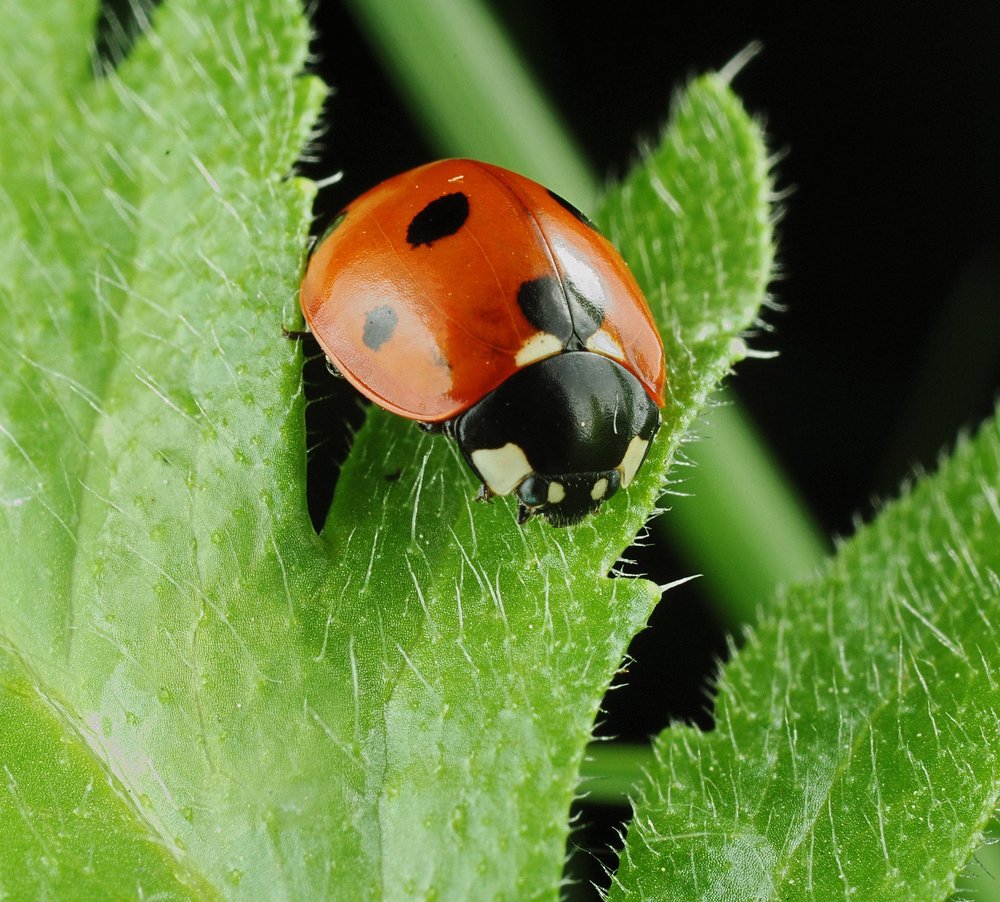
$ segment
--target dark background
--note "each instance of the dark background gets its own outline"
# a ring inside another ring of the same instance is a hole
[[[960,4],[829,4],[650,3],[584,4],[567,0],[494,0],[493,6],[600,174],[622,173],[633,157],[637,139],[654,137],[665,118],[672,90],[693,74],[721,66],[754,39],[765,49],[734,82],[747,107],[766,123],[772,150],[778,153],[778,187],[790,189],[780,227],[780,279],[773,292],[786,311],[768,315],[776,330],[756,345],[781,351],[777,360],[743,362],[731,384],[828,535],[849,535],[858,516],[870,517],[876,497],[891,497],[916,464],[930,469],[961,427],[973,427],[992,411],[1000,374],[1000,5],[990,0]],[[328,215],[383,178],[438,156],[419,130],[340,0],[323,0],[315,10],[317,70],[337,91],[328,104],[322,160],[305,171],[316,178],[343,169],[344,179],[321,193],[317,213]],[[695,582],[671,593],[633,647],[627,687],[609,695],[601,733],[641,742],[675,718],[712,728],[706,683],[725,648],[724,630]],[[666,547],[643,551],[641,565],[663,583],[691,570]],[[625,811],[584,811],[592,830],[577,833],[576,842],[595,851],[615,838],[599,828]]]

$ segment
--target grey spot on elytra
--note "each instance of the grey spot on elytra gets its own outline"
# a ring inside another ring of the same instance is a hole
[[[371,309],[367,315],[364,325],[362,339],[365,346],[374,351],[378,351],[381,346],[391,338],[398,322],[398,315],[391,306],[385,305]]]

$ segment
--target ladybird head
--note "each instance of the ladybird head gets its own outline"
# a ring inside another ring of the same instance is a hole
[[[542,515],[554,525],[572,525],[582,520],[589,514],[597,511],[601,504],[616,493],[621,484],[621,471],[614,469],[600,472],[550,476],[534,474],[524,479],[516,490],[519,501],[518,521],[522,524],[536,514]]]
[[[577,523],[632,481],[660,424],[659,409],[632,374],[610,358],[582,350],[548,357],[520,370],[454,421],[454,433],[464,455],[491,495],[517,494],[520,523],[538,514],[557,527]]]

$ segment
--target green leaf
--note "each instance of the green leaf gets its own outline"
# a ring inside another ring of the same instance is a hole
[[[702,78],[675,99],[672,126],[655,152],[606,197],[597,214],[641,284],[661,330],[669,368],[669,399],[665,419],[668,434],[676,441],[735,361],[747,354],[742,334],[754,321],[771,275],[773,254],[768,164],[759,130],[749,122],[739,103],[718,75]]]
[[[770,268],[769,181],[760,134],[718,76],[702,78],[680,99],[664,142],[607,196],[601,214],[655,303],[672,361],[667,420],[640,478],[596,520],[562,531],[535,522],[520,530],[508,501],[472,508],[472,479],[449,441],[374,409],[357,435],[322,536],[314,535],[306,512],[301,355],[279,332],[294,312],[312,190],[286,175],[309,132],[323,89],[299,76],[309,37],[297,3],[241,4],[169,0],[114,75],[91,79],[87,51],[93,11],[38,5],[17,9],[20,25],[41,35],[31,55],[18,53],[16,35],[0,35],[5,83],[0,151],[0,341],[9,370],[0,399],[0,644],[5,653],[4,684],[17,700],[0,713],[0,736],[14,737],[26,722],[50,745],[70,736],[73,760],[51,787],[60,817],[31,819],[39,831],[33,855],[56,849],[69,876],[97,845],[77,815],[81,775],[101,773],[111,788],[101,854],[130,858],[164,892],[275,898],[440,894],[444,897],[557,895],[580,762],[604,691],[660,593],[649,583],[607,576],[654,506],[667,468],[701,402],[744,349],[738,335],[753,322]],[[24,786],[45,776],[46,758],[12,760]],[[125,865],[108,875],[107,895],[135,894]],[[24,815],[11,794],[0,831],[24,831]],[[19,867],[15,847],[0,842],[0,875]],[[43,874],[23,890],[35,896],[59,885]]]
[[[0,641],[22,668],[14,686],[29,686],[60,715],[128,801],[134,838],[117,846],[121,856],[150,834],[172,853],[174,869],[222,889],[248,874],[259,893],[274,878],[275,846],[265,827],[269,810],[294,811],[295,801],[264,767],[284,750],[263,741],[272,717],[247,718],[244,712],[280,680],[267,639],[269,622],[291,620],[287,590],[295,570],[315,565],[304,504],[301,375],[297,352],[280,338],[280,310],[292,308],[312,192],[285,177],[308,133],[323,91],[316,81],[295,79],[305,58],[308,30],[295,0],[253,8],[226,2],[174,2],[158,10],[156,27],[114,77],[91,79],[89,53],[94,10],[69,1],[59,4],[5,4],[0,56],[5,60],[0,158],[0,335],[7,371],[0,400]],[[38,843],[86,862],[90,846],[84,828],[42,835]],[[0,875],[21,867],[16,845],[0,842]],[[63,781],[62,819],[74,823],[80,795]],[[3,833],[24,831],[24,822],[9,806]],[[135,884],[125,881],[116,894],[135,893]]]
[[[0,824],[3,828],[0,889],[6,898],[112,898],[130,886],[136,896],[163,899],[207,899],[216,896],[211,887],[179,868],[176,856],[180,850],[163,837],[137,828],[133,807],[118,795],[85,741],[68,731],[64,716],[25,679],[21,664],[0,649],[0,756],[3,789],[0,793]]]
[[[995,631],[1000,620],[1000,426],[994,418],[973,441],[964,441],[936,476],[924,480],[846,543],[817,580],[788,589],[722,674],[718,692],[716,729],[708,735],[677,726],[662,733],[656,743],[657,761],[643,787],[610,898],[717,899],[942,899],[954,888],[956,877],[978,844],[1000,797],[1000,652]]]

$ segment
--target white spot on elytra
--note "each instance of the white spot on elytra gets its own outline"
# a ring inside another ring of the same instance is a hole
[[[516,364],[521,367],[533,362],[558,353],[563,349],[563,343],[559,338],[551,333],[539,332],[527,340],[518,351],[515,357]]]
[[[547,501],[551,504],[556,504],[562,502],[566,495],[564,486],[560,483],[554,481],[549,484],[547,495]]]
[[[594,501],[598,501],[605,496],[608,486],[608,479],[602,476],[594,485],[591,492],[591,496]]]
[[[619,360],[625,360],[624,351],[618,342],[605,329],[600,329],[588,338],[586,345],[587,349]]]
[[[630,443],[620,466],[622,473],[622,486],[627,487],[635,476],[638,469],[644,459],[649,442],[638,436],[634,436]]]
[[[517,444],[507,443],[503,447],[495,449],[478,449],[471,454],[472,462],[488,487],[496,495],[509,495],[523,479],[533,471],[523,451]]]

